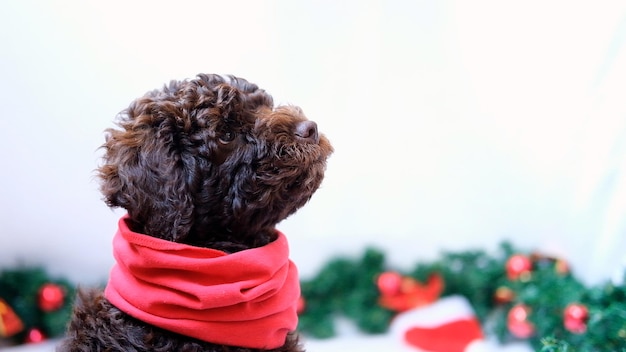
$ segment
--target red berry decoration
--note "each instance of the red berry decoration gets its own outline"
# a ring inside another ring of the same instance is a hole
[[[382,295],[387,296],[391,296],[399,294],[402,286],[403,278],[399,273],[395,272],[384,272],[378,276],[377,281],[377,285],[379,290]]]
[[[25,343],[38,343],[43,342],[46,338],[42,331],[37,328],[33,328],[28,331],[28,332],[25,338]]]
[[[576,303],[572,303],[567,306],[564,311],[564,325],[567,330],[573,333],[578,334],[582,334],[586,332],[587,328],[587,322],[589,315],[587,307],[581,304]]]
[[[517,254],[512,256],[507,260],[506,265],[506,270],[507,276],[511,281],[516,280],[527,277],[530,275],[532,268],[532,261],[528,256]]]
[[[522,304],[518,304],[510,309],[507,318],[507,328],[511,334],[518,338],[524,339],[528,338],[534,334],[535,330],[534,326],[528,319],[530,312],[530,308]]]
[[[63,306],[65,297],[65,293],[64,288],[56,284],[50,283],[42,285],[39,291],[38,302],[39,306],[43,311],[48,312],[54,311],[59,309]]]

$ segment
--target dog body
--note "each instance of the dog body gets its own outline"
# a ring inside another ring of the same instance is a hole
[[[206,267],[207,272],[197,273],[208,261],[205,255],[218,260],[263,255],[265,248],[277,247],[283,236],[275,228],[276,224],[303,206],[320,186],[332,147],[326,138],[318,132],[315,123],[307,119],[297,106],[274,106],[272,96],[242,78],[200,74],[193,80],[175,81],[136,100],[118,118],[119,128],[107,130],[103,161],[98,170],[105,202],[110,206],[124,208],[127,212],[114,243],[117,262],[105,291],[82,291],[78,296],[66,339],[58,348],[59,352],[82,351],[302,351],[296,332],[283,333],[285,326],[274,329],[286,336],[281,344],[263,343],[262,333],[250,343],[246,337],[271,324],[265,320],[248,323],[246,319],[263,319],[275,313],[260,313],[256,307],[268,307],[266,298],[288,288],[291,301],[299,291],[285,282],[294,281],[295,269],[289,261],[281,261],[279,265],[256,257],[250,262],[264,264],[268,281],[259,281],[258,286],[246,286],[257,275],[245,270],[242,287],[235,287],[236,304],[223,308],[217,316],[205,303],[223,294],[206,293],[210,286],[232,287],[235,275],[215,284],[212,277],[229,270],[229,266]],[[280,306],[280,314],[295,315],[290,302],[275,297],[273,305]],[[194,326],[188,335],[182,327],[185,321],[195,324],[199,320],[219,319],[220,328],[204,328],[215,326],[213,321]],[[164,308],[165,303],[194,301],[198,296],[202,302],[196,307]],[[165,311],[170,314],[169,322],[159,327],[146,322],[145,315],[159,322]],[[176,257],[181,253],[191,253],[184,259],[161,256],[160,247],[169,248]],[[223,341],[237,341],[221,335],[241,336],[242,346]],[[175,271],[175,263],[190,262],[183,271]],[[200,286],[198,294],[186,292],[186,287]],[[149,288],[167,286],[161,299],[160,293]],[[149,254],[135,254],[138,248],[152,250]],[[213,331],[213,338],[205,338],[202,331]],[[168,282],[181,282],[181,286],[169,287]],[[158,309],[144,314],[144,307]],[[139,294],[129,294],[137,286]],[[271,287],[262,293],[259,287]],[[136,268],[147,263],[151,267]]]

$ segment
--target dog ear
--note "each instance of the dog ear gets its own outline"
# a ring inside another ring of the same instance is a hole
[[[177,121],[181,112],[172,102],[144,98],[134,102],[120,117],[119,125],[122,129],[108,129],[107,133],[103,163],[98,170],[105,202],[112,207],[120,207],[127,210],[133,223],[145,234],[174,241],[180,241],[188,234],[192,225],[194,205],[190,190],[194,181],[196,160],[180,146]]]

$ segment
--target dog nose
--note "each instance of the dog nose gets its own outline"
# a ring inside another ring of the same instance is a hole
[[[316,123],[312,121],[302,121],[297,124],[295,132],[296,137],[305,141],[317,143],[319,142],[319,136]]]

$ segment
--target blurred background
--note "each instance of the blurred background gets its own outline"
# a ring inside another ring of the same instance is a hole
[[[137,97],[173,79],[193,78],[199,72],[235,74],[256,83],[273,94],[276,102],[300,105],[336,146],[324,184],[305,208],[278,226],[290,237],[292,256],[303,276],[312,275],[331,256],[361,252],[367,246],[381,247],[398,267],[435,258],[442,250],[494,249],[505,239],[522,248],[541,250],[567,259],[575,271],[591,284],[622,274],[626,261],[626,103],[626,1],[575,2],[569,1],[227,1],[6,1],[0,4],[0,163],[1,266],[35,262],[81,283],[103,282],[112,264],[111,241],[121,211],[111,211],[102,203],[95,174],[105,129],[112,126],[115,115]]]

